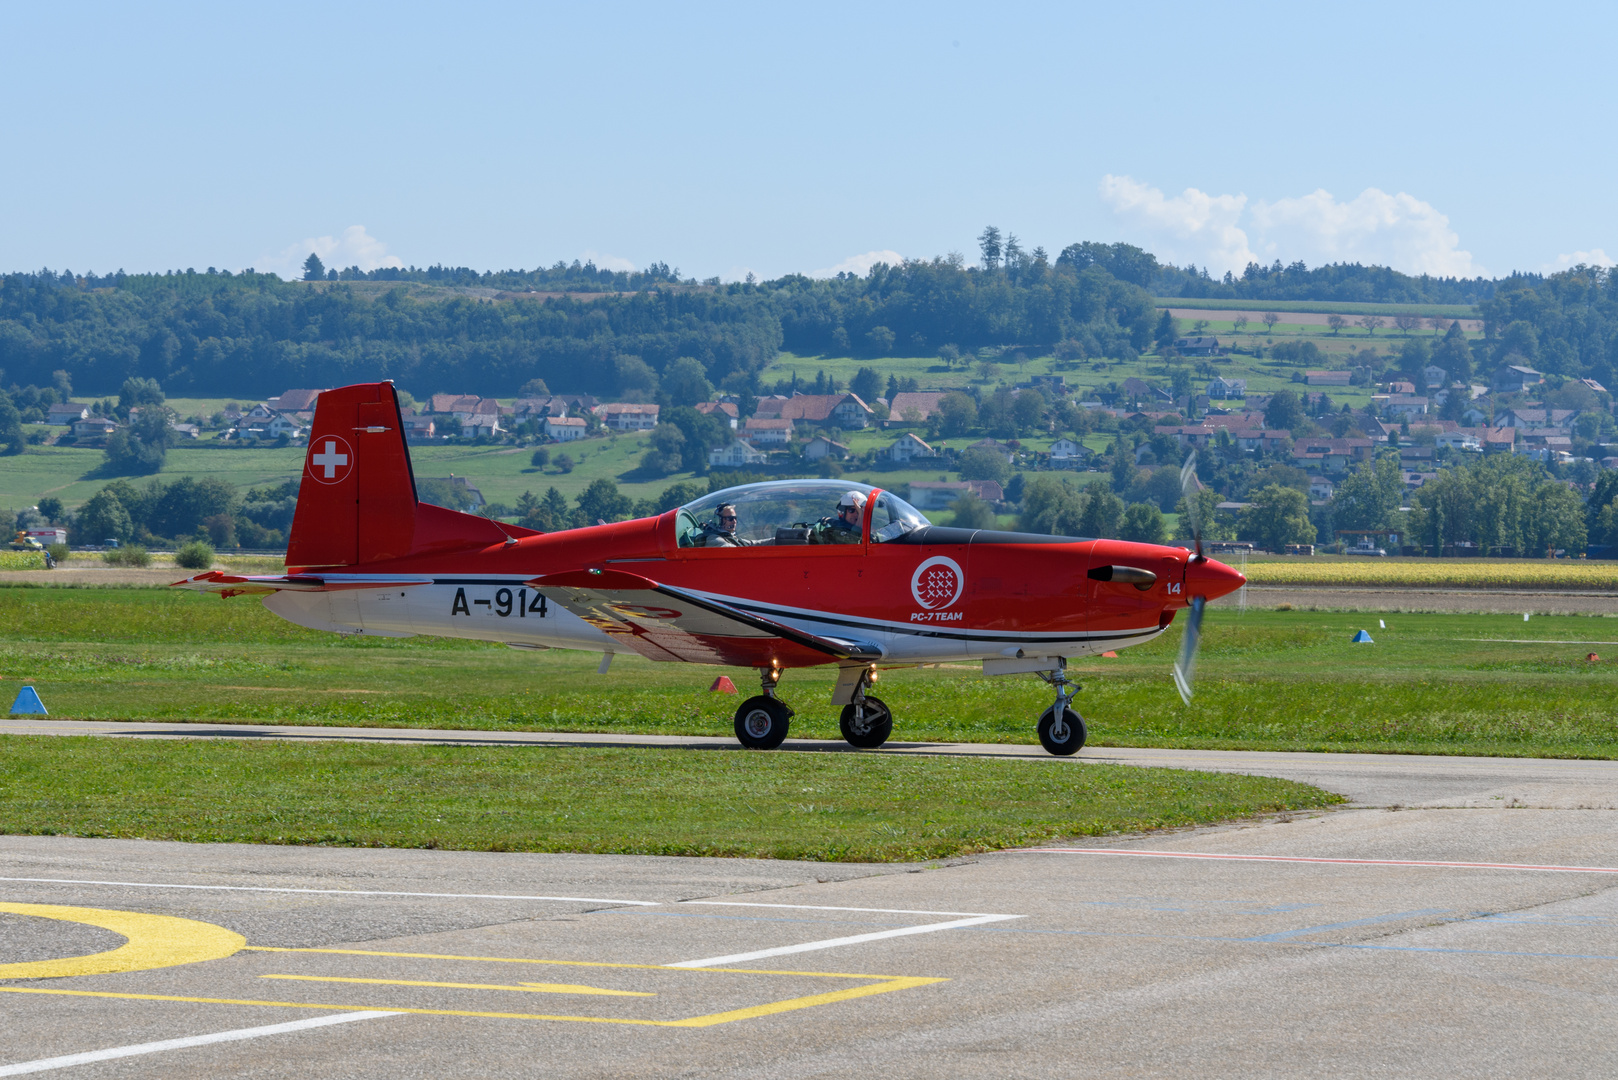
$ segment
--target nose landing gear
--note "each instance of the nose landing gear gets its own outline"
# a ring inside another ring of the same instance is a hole
[[[1077,752],[1086,743],[1087,731],[1082,717],[1070,707],[1070,701],[1079,688],[1078,684],[1068,680],[1065,669],[1067,660],[1062,659],[1056,671],[1037,671],[1037,675],[1056,689],[1056,701],[1042,713],[1037,726],[1037,733],[1042,745],[1049,753],[1059,756],[1069,756]]]
[[[793,710],[775,697],[774,692],[781,675],[779,667],[761,668],[761,694],[742,701],[735,714],[734,729],[739,742],[745,747],[751,749],[768,750],[777,748],[787,736],[790,719],[794,714]]]
[[[866,689],[875,678],[874,669],[864,668],[853,690],[853,700],[841,710],[840,729],[845,740],[856,748],[873,749],[882,746],[891,735],[893,720],[891,710],[879,699],[865,693]]]

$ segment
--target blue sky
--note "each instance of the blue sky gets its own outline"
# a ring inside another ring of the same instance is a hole
[[[1053,253],[1077,239],[1130,240],[1178,262],[1239,269],[1246,259],[1381,262],[1412,271],[1496,275],[1618,255],[1611,50],[1618,14],[1614,5],[562,4],[90,5],[0,6],[0,125],[8,152],[0,177],[0,269],[293,268],[312,249],[332,263],[529,267],[582,257],[625,268],[664,260],[697,277],[861,269],[874,258],[967,252],[989,222]]]

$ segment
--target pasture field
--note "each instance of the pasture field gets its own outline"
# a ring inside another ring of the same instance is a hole
[[[621,654],[607,675],[595,675],[598,655],[565,651],[529,654],[494,645],[437,639],[355,640],[305,630],[274,617],[252,598],[220,599],[159,589],[0,587],[0,696],[27,679],[35,684],[54,717],[131,720],[730,735],[737,697],[705,690],[716,674],[728,673],[744,695],[757,685],[750,671],[653,663]],[[1182,706],[1168,676],[1179,638],[1178,627],[1151,644],[1070,665],[1085,685],[1075,704],[1088,720],[1093,745],[1618,758],[1618,619],[1588,616],[1393,615],[1326,612],[1249,610],[1245,615],[1215,608],[1206,620],[1195,702]],[[877,692],[896,712],[896,739],[1032,744],[1035,718],[1050,702],[1049,690],[1031,676],[985,679],[975,665],[884,671]],[[795,736],[838,739],[837,710],[828,703],[834,672],[825,668],[789,672],[781,696],[798,711],[791,730]],[[1358,629],[1369,629],[1376,645],[1349,644]]]
[[[1079,836],[1188,825],[1338,802],[1340,797],[1281,779],[1103,765],[1077,769],[978,759],[881,759],[864,755],[777,755],[627,748],[484,748],[182,742],[0,736],[0,832],[226,842],[868,861],[926,860]]]

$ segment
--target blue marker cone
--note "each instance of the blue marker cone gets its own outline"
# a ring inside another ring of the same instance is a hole
[[[30,686],[24,686],[17,696],[10,710],[10,714],[24,714],[49,715],[34,687]]]
[[[1359,630],[1351,640],[1351,643],[1375,643],[1366,630]]]

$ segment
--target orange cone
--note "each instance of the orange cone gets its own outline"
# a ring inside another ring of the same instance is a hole
[[[1110,658],[1114,659],[1118,658],[1116,651],[1108,651],[1101,654],[1102,658]]]
[[[719,676],[709,688],[710,692],[719,692],[731,694],[735,694],[738,692],[732,681],[726,676]]]
[[[1587,661],[1595,662],[1599,660],[1598,654],[1592,652],[1587,655]]]

